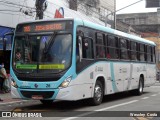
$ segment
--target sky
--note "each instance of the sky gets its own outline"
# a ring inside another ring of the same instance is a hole
[[[119,11],[118,13],[117,11],[117,14],[130,13],[136,13],[151,12],[157,12],[157,8],[145,8],[145,3],[146,5],[145,0],[144,0],[131,6]],[[139,0],[116,0],[116,5],[117,3],[116,7],[116,10],[118,10],[129,5],[138,1],[141,1]]]

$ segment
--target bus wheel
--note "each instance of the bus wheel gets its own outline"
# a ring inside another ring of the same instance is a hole
[[[135,94],[138,95],[144,94],[143,93],[143,79],[144,78],[140,77],[138,89],[135,90]]]
[[[94,95],[92,99],[91,97],[91,104],[93,105],[97,105],[101,104],[103,97],[103,87],[101,82],[99,81],[97,81],[94,88]]]
[[[40,100],[41,103],[45,105],[51,105],[53,102],[53,100]]]

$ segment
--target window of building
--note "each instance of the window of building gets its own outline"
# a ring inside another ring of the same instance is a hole
[[[131,24],[135,24],[135,18],[126,18],[125,21],[126,23]]]
[[[139,18],[139,24],[146,24],[146,18]]]

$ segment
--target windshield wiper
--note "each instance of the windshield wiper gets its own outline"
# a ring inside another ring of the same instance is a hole
[[[49,40],[48,44],[47,45],[45,41],[45,47],[43,53],[46,54],[47,53],[54,42],[54,38],[56,37],[57,33],[58,32],[54,32]]]

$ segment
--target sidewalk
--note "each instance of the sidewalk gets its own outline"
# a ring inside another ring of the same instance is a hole
[[[11,93],[0,93],[0,98],[4,101],[0,101],[0,105],[7,104],[15,103],[24,101],[25,100],[16,99],[12,99],[11,97]]]

